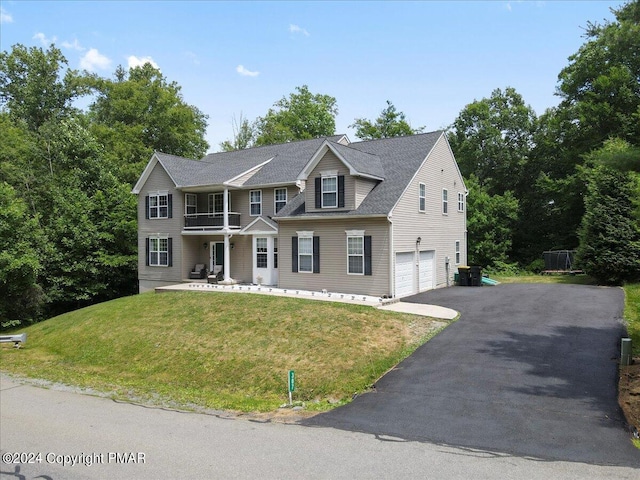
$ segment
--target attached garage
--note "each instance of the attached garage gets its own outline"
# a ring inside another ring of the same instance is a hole
[[[409,295],[415,293],[414,286],[415,269],[414,252],[397,252],[395,258],[395,297],[400,297]]]
[[[422,291],[429,290],[434,288],[434,275],[435,271],[434,264],[435,251],[421,251],[419,256],[420,260],[419,265],[419,276],[418,291]]]
[[[435,255],[435,251],[421,251],[419,254],[419,265],[416,266],[415,257],[415,252],[397,252],[395,258],[395,297],[401,297],[413,294],[434,288],[434,281],[435,267],[434,263]]]

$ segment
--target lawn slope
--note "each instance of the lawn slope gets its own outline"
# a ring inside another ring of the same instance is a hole
[[[296,389],[293,399],[307,402],[310,408],[323,409],[366,389],[382,374],[424,342],[442,324],[431,319],[384,311],[362,306],[250,294],[202,292],[170,292],[161,294],[147,293],[103,303],[53,318],[25,329],[29,337],[24,349],[16,350],[3,343],[0,356],[2,370],[14,374],[58,382],[104,392],[116,398],[134,399],[151,403],[246,411],[270,411],[287,401],[287,371],[293,369],[296,373]]]

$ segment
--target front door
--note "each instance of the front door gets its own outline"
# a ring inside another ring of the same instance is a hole
[[[216,273],[223,268],[224,264],[224,242],[210,242],[210,273]],[[219,266],[219,269],[214,268]]]
[[[252,239],[253,259],[253,282],[258,284],[269,285],[277,285],[278,280],[277,273],[277,237],[270,235],[261,236],[257,235]]]

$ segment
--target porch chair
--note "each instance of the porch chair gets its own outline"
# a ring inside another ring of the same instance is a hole
[[[207,274],[207,270],[204,264],[196,264],[193,269],[189,274],[189,279],[202,279],[206,278]]]
[[[224,276],[222,266],[214,266],[214,268],[210,275],[208,277],[208,283],[218,283],[218,282],[223,280]]]

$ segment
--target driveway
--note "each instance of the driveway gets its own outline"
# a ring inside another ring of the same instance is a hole
[[[461,313],[460,319],[422,347],[377,382],[375,391],[360,396],[348,405],[307,420],[305,424],[369,433],[377,436],[424,441],[549,460],[563,460],[605,465],[640,466],[640,451],[632,447],[616,397],[616,377],[620,338],[624,334],[621,320],[624,297],[622,289],[573,285],[517,284],[483,288],[457,287],[436,290],[411,297],[403,301],[434,304],[455,309]]]

